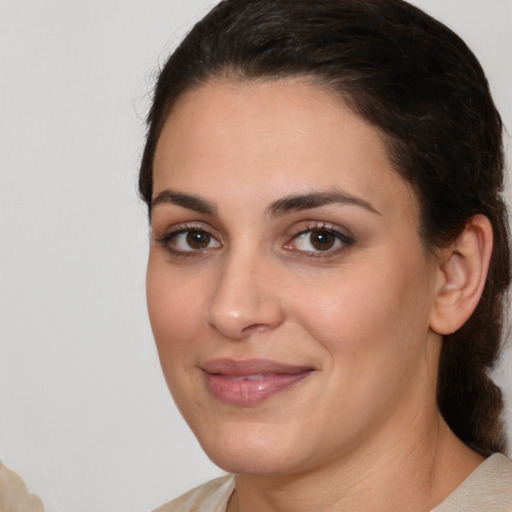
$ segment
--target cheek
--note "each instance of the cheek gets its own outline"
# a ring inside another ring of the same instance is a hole
[[[308,332],[308,338],[322,348],[324,355],[322,359],[328,382],[324,389],[325,400],[329,405],[318,413],[329,412],[323,420],[337,426],[332,428],[338,433],[346,432],[354,434],[373,422],[375,418],[382,418],[394,411],[405,395],[430,376],[432,358],[428,351],[428,318],[429,304],[424,273],[422,269],[390,264],[366,267],[360,272],[353,271],[338,275],[316,287],[310,286],[307,298],[295,302],[295,317],[301,319],[302,327]],[[417,286],[411,286],[410,279],[417,280]]]
[[[359,356],[365,355],[365,362],[371,363],[382,357],[388,359],[397,355],[404,357],[403,351],[416,350],[428,333],[429,308],[427,275],[421,266],[385,259],[371,265],[362,265],[357,268],[346,268],[332,275],[328,280],[308,285],[308,294],[295,302],[295,316],[299,318],[312,337],[324,346],[334,359],[339,354],[343,354],[343,358],[336,362],[342,361],[349,367],[353,367]]]
[[[150,253],[146,282],[148,311],[163,373],[169,389],[179,410],[187,418],[198,404],[198,399],[201,395],[200,389],[201,381],[196,378],[197,374],[197,344],[205,336],[201,336],[203,314],[202,309],[206,294],[197,277],[190,276],[186,278],[179,273],[171,272],[165,258],[152,257]]]
[[[197,277],[191,276],[182,276],[177,273],[170,272],[167,263],[150,254],[148,266],[146,285],[148,311],[152,329],[164,371],[168,365],[180,366],[186,357],[190,357],[191,351],[187,350],[196,338],[198,327],[202,325],[202,309],[206,294]]]

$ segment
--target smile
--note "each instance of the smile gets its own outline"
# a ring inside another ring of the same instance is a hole
[[[311,367],[294,366],[267,360],[250,360],[238,361],[227,359],[216,359],[208,362],[201,366],[205,379],[206,387],[210,394],[219,400],[233,405],[246,406],[256,404],[292,387],[310,375],[313,371]]]
[[[267,377],[268,377],[268,375],[260,374],[255,374],[257,375],[237,376],[226,376],[226,378],[236,381],[249,380],[261,380]]]

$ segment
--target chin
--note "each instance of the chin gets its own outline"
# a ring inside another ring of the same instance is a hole
[[[256,453],[252,450],[249,452],[241,453],[226,451],[228,452],[217,452],[204,450],[213,463],[228,473],[267,476],[275,476],[287,474],[294,472],[294,463],[285,457],[278,454],[261,452]]]
[[[293,471],[295,466],[299,465],[300,454],[297,448],[298,444],[292,442],[293,435],[284,436],[261,428],[255,429],[248,429],[243,432],[226,429],[225,433],[215,436],[202,436],[199,432],[198,439],[203,449],[212,462],[228,473],[260,475],[282,475]]]

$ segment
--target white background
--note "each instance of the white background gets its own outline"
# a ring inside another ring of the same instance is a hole
[[[145,210],[136,195],[136,174],[143,141],[145,115],[155,70],[188,29],[214,2],[210,0],[81,1],[77,0],[0,0],[0,455],[4,463],[22,475],[31,490],[41,496],[48,512],[148,511],[190,487],[221,473],[207,460],[173,406],[161,374],[146,314],[144,288],[147,231]],[[482,61],[508,130],[512,134],[512,0],[424,0],[415,2],[448,24],[467,40]],[[512,367],[509,348],[500,380],[506,389],[509,426],[512,422]]]

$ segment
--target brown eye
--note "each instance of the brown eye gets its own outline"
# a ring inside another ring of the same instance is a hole
[[[172,253],[190,253],[206,251],[207,250],[220,248],[222,245],[215,237],[206,230],[198,229],[186,229],[170,233],[158,240],[160,244],[166,248]]]
[[[326,230],[314,230],[310,232],[309,238],[311,246],[315,249],[319,251],[326,251],[333,248],[336,242],[336,237],[330,232]]]
[[[211,241],[211,235],[204,231],[195,230],[191,230],[186,233],[186,242],[190,248],[195,250],[206,249],[209,245]]]
[[[285,249],[313,256],[315,255],[319,256],[321,255],[326,256],[338,254],[339,251],[350,246],[354,243],[353,239],[336,230],[321,226],[305,230],[298,234],[291,240],[284,245]]]

